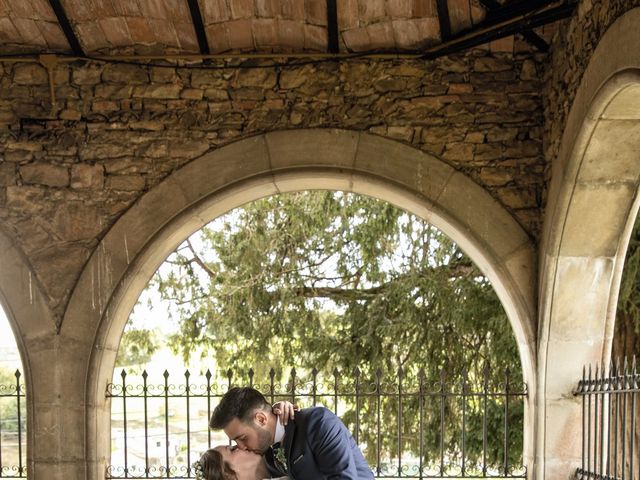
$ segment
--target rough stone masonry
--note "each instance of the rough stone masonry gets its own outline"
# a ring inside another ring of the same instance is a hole
[[[479,50],[431,61],[355,60],[296,65],[293,60],[275,67],[262,63],[231,61],[220,68],[216,65],[147,65],[85,61],[58,62],[51,77],[56,102],[52,103],[48,71],[38,63],[0,63],[0,219],[3,229],[21,245],[56,316],[62,318],[69,295],[89,255],[110,226],[141,195],[184,164],[210,150],[252,135],[276,130],[308,128],[340,128],[365,131],[414,146],[445,161],[483,186],[515,216],[533,239],[539,236],[544,188],[542,81],[544,55],[502,54]]]

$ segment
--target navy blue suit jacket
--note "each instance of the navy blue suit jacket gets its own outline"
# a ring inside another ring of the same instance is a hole
[[[374,479],[373,474],[351,434],[339,418],[329,410],[323,407],[315,407],[295,412],[295,421],[289,421],[285,428],[285,435],[283,443],[288,468],[287,475],[294,480],[337,479]],[[283,475],[274,467],[272,451],[270,449],[265,456],[270,473],[275,476]]]

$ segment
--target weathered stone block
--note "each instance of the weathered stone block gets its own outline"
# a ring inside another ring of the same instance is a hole
[[[0,163],[0,185],[5,186],[14,185],[16,177],[16,168],[15,164],[3,162],[4,163]]]
[[[71,180],[70,184],[71,188],[80,189],[85,188],[98,189],[102,189],[104,185],[104,166],[100,165],[95,165],[80,164],[76,165],[73,165],[71,169]]]
[[[95,87],[95,98],[105,98],[113,100],[130,98],[132,95],[134,87],[130,85],[109,85],[101,84]]]
[[[20,150],[16,151],[6,151],[3,157],[6,162],[21,163],[27,162],[33,160],[33,153],[28,151],[23,151]]]
[[[43,147],[42,143],[33,141],[8,141],[5,145],[5,149],[12,151],[22,151],[35,152],[42,151]]]
[[[155,83],[173,83],[177,82],[179,78],[175,69],[171,68],[157,67],[152,67],[150,74],[151,81]]]
[[[229,99],[229,95],[227,90],[223,89],[209,88],[204,91],[204,98],[206,98],[215,101],[224,101]]]
[[[501,186],[506,185],[512,181],[513,177],[513,172],[503,168],[487,167],[480,170],[480,178],[483,184],[490,186]]]
[[[406,142],[411,143],[413,139],[414,131],[413,127],[407,126],[389,126],[387,131],[387,135],[391,138],[405,141]]]
[[[122,64],[107,64],[104,68],[102,75],[103,81],[108,82],[121,83],[131,85],[137,85],[147,83],[149,80],[149,76],[147,68],[142,66]]]
[[[272,69],[266,69],[258,68],[256,69],[242,69],[237,72],[236,77],[232,83],[233,86],[240,87],[252,87],[271,88],[275,87],[277,80],[276,72]]]
[[[447,143],[443,157],[448,160],[459,161],[465,162],[473,160],[474,156],[474,152],[475,146],[470,144],[462,143]]]
[[[110,190],[135,191],[143,190],[145,187],[145,181],[144,177],[137,175],[117,175],[107,177],[106,188]]]
[[[68,109],[67,109],[60,111],[59,118],[60,118],[64,120],[79,121],[82,117],[82,115],[80,111]]]
[[[102,229],[99,220],[99,211],[93,206],[78,202],[65,202],[64,208],[57,209],[53,217],[52,224],[53,230],[63,239],[67,241],[92,240],[99,234]]]
[[[53,187],[65,187],[69,185],[69,170],[65,167],[43,163],[41,164],[30,164],[19,167],[19,172],[22,179],[25,184],[35,184]]]
[[[140,148],[136,149],[136,154],[139,156],[154,158],[164,158],[168,156],[169,152],[168,146],[166,142],[162,141],[163,142],[155,142],[148,145],[141,146]]]
[[[73,84],[80,85],[94,85],[98,84],[101,80],[101,76],[104,69],[104,65],[98,64],[87,64],[80,67],[76,68],[72,70],[71,79]]]
[[[158,85],[142,86],[138,86],[133,89],[132,97],[150,98],[165,99],[176,99],[180,98],[181,86],[176,84],[156,84]]]
[[[500,72],[510,70],[512,70],[513,60],[509,58],[482,57],[475,59],[474,64],[474,70],[478,72]]]
[[[186,88],[188,89],[181,90],[183,91],[180,93],[180,97],[184,99],[191,100],[200,100],[202,99],[204,95],[204,91],[201,89]]]
[[[503,148],[502,144],[498,143],[488,143],[482,144],[476,146],[475,150],[474,159],[477,160],[492,160],[499,159],[503,157]]]
[[[313,69],[306,67],[301,69],[287,69],[282,72],[279,77],[279,84],[280,88],[287,90],[294,89],[299,87],[307,81],[313,74]]]
[[[161,121],[151,120],[143,120],[141,121],[132,121],[129,125],[131,129],[143,130],[154,131],[162,131],[165,127],[165,123]]]
[[[169,146],[169,155],[174,158],[179,157],[195,158],[205,153],[210,148],[208,142],[204,141],[197,141],[183,141],[171,142]]]
[[[39,64],[33,63],[26,63],[22,64],[19,64],[15,66],[13,74],[13,82],[19,85],[38,85],[47,84],[49,80],[47,70]]]
[[[463,140],[466,133],[466,129],[456,128],[452,128],[448,126],[437,127],[424,127],[422,131],[421,138],[423,142],[430,143],[453,142],[458,142]]]

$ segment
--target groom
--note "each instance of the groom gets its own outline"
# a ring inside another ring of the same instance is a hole
[[[223,429],[227,436],[237,444],[240,449],[253,451],[264,455],[269,469],[272,476],[288,475],[292,480],[311,480],[328,478],[337,479],[373,479],[373,474],[353,438],[340,419],[324,407],[315,407],[301,410],[295,413],[295,419],[283,426],[262,394],[253,388],[231,388],[222,398],[220,403],[213,412],[210,423],[212,429]]]

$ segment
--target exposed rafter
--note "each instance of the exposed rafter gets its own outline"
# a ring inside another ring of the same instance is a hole
[[[575,0],[550,1],[528,0],[524,2],[518,2],[509,8],[504,7],[498,11],[493,11],[486,19],[471,30],[454,35],[447,42],[424,50],[422,57],[426,59],[431,59],[468,49],[485,43],[529,30],[571,16],[576,6]]]
[[[74,55],[79,56],[85,56],[84,52],[77,38],[64,9],[59,0],[49,0],[49,3],[53,10],[57,18],[59,24],[65,36]]]
[[[447,0],[437,0],[436,3],[442,43],[448,41],[451,37],[451,25]]]
[[[548,51],[549,47],[548,43],[542,38],[537,34],[531,30],[525,30],[519,33],[524,39],[526,41],[540,51],[544,52]],[[501,4],[496,0],[479,0],[480,4],[487,9],[487,14],[491,16],[491,13],[503,8]]]
[[[327,23],[328,45],[328,52],[334,54],[339,53],[338,21],[337,6],[336,0],[327,0]]]
[[[198,2],[198,0],[188,0],[189,7],[192,21],[196,35],[199,47],[200,53],[203,55],[208,55],[210,51],[203,20]]]

